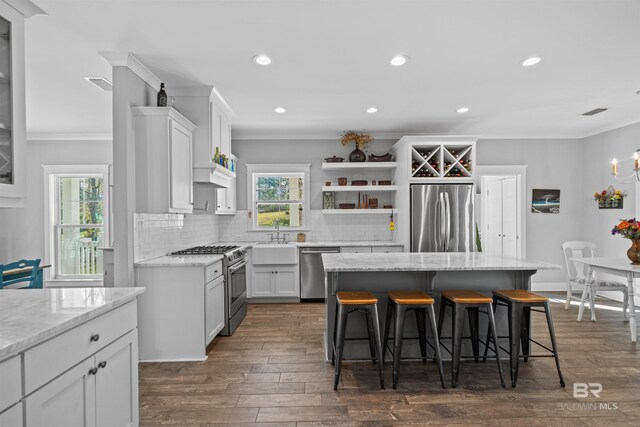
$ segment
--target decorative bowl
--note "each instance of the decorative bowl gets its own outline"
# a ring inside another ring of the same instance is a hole
[[[368,202],[369,206],[369,208],[374,209],[378,208],[378,198],[369,198]]]
[[[391,209],[394,207],[391,205],[384,205],[383,208],[386,209]]]
[[[368,162],[388,162],[392,161],[393,157],[394,156],[390,153],[386,153],[386,154],[379,156],[378,156],[371,154],[370,153]]]
[[[351,185],[356,186],[364,186],[368,185],[368,181],[366,180],[352,180],[352,181]]]
[[[378,185],[391,185],[391,180],[380,180],[379,182],[378,180]]]
[[[338,185],[341,186],[346,186],[348,181],[346,177],[339,177],[338,180]]]
[[[334,163],[343,162],[344,158],[336,156],[331,156],[333,157],[324,158],[325,162],[332,163]]]
[[[354,209],[355,207],[355,203],[341,203],[340,205],[339,203],[339,208],[342,209]]]

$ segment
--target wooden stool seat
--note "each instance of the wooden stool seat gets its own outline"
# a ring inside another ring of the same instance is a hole
[[[549,302],[549,298],[542,295],[537,294],[530,292],[526,290],[494,290],[493,293],[497,296],[507,300],[516,302],[525,303],[544,303]]]
[[[430,296],[423,292],[419,291],[391,291],[387,294],[391,300],[397,304],[406,305],[427,305],[434,304],[434,299]]]
[[[493,299],[475,291],[469,290],[447,290],[442,292],[441,296],[452,301],[459,304],[491,304],[493,301]]]
[[[340,291],[336,293],[336,296],[338,304],[349,305],[364,305],[377,304],[379,299],[372,293],[367,291]]]

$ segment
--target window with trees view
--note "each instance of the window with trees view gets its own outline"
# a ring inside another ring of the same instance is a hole
[[[45,222],[46,226],[44,262],[52,265],[50,273],[45,275],[45,280],[64,281],[71,283],[75,281],[101,280],[104,272],[102,248],[110,247],[109,226],[109,165],[43,165],[45,180]]]
[[[254,170],[275,169],[269,165],[247,165],[252,185],[253,224],[255,229],[273,228],[277,223],[282,228],[302,229],[305,225],[305,217],[308,206],[306,191],[306,184],[308,173],[308,165],[281,165],[286,171],[275,171],[253,172]]]

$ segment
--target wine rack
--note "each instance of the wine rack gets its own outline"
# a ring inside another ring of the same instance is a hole
[[[451,179],[458,178],[463,179],[473,177],[474,159],[474,145],[466,144],[416,144],[411,146],[411,173],[410,177],[413,179]]]

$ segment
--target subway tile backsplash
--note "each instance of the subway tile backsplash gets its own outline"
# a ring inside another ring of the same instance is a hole
[[[165,255],[171,252],[193,246],[209,244],[216,242],[247,242],[268,240],[270,231],[261,232],[249,231],[250,223],[248,211],[244,210],[228,216],[179,214],[158,214],[138,213],[134,214],[134,261],[137,262]],[[324,215],[321,210],[311,210],[308,214],[308,231],[305,231],[307,241],[393,241],[393,232],[388,230],[389,217],[385,215],[373,214],[347,215]],[[282,231],[288,233],[287,239],[295,242],[297,231]]]

